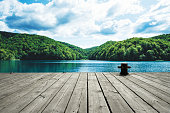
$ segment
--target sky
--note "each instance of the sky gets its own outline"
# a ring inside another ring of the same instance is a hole
[[[162,34],[166,34],[170,33],[170,0],[0,0],[0,31],[4,31],[18,33],[24,33],[41,35],[49,37],[56,40],[65,42],[84,48],[89,48],[94,46],[98,46],[106,42],[111,40],[115,41],[119,41],[134,37],[150,37]]]

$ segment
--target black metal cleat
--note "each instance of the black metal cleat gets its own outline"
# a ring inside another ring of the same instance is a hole
[[[122,63],[120,64],[122,65],[117,67],[122,69],[121,70],[120,75],[128,75],[129,73],[128,72],[128,68],[132,68],[130,66],[129,67],[127,63]]]

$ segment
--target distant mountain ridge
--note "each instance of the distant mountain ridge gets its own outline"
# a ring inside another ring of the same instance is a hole
[[[14,33],[0,31],[0,60],[20,59],[23,60],[78,60],[83,59],[104,60],[111,60],[120,61],[124,60],[131,61],[140,61],[145,60],[143,61],[166,60],[170,61],[170,34],[165,34],[149,38],[133,38],[121,41],[115,42],[117,41],[108,41],[102,45],[90,48],[84,49],[64,42],[56,41],[50,38],[43,36],[31,34],[32,35],[28,34]]]

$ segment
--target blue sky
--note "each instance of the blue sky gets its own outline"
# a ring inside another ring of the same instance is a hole
[[[86,48],[100,45],[110,40],[117,41],[124,40],[128,38],[135,37],[149,37],[161,34],[165,34],[170,33],[170,0],[0,0],[0,31],[4,31],[20,33],[25,33],[43,35],[47,36],[54,39],[58,41],[62,41],[79,46],[79,47]]]

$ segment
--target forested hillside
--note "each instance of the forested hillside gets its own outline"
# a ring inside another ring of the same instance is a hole
[[[150,38],[133,38],[122,41],[114,42],[111,43],[110,41],[98,47],[94,50],[89,53],[89,59],[104,60],[123,61],[121,60],[134,61],[145,61],[164,60],[170,60],[170,34],[165,34],[167,35],[162,35]]]
[[[72,45],[68,43],[62,42],[60,42],[60,43],[65,45],[74,50],[75,51],[79,52],[82,56],[81,58],[86,59],[88,59],[87,55],[88,57],[88,54],[86,50],[76,46]]]
[[[84,58],[82,54],[76,50],[71,48],[66,45],[54,40],[44,36],[34,35],[24,34],[20,34],[4,32],[0,32],[0,58],[1,60],[18,59],[26,60],[27,59],[33,59],[44,60],[42,59],[51,60],[67,60],[65,59],[72,60],[80,59]]]
[[[140,61],[145,60],[143,61],[165,60],[170,60],[170,34],[166,34],[157,36],[150,38],[133,38],[122,41],[109,41],[99,46],[94,47],[86,49],[83,49],[79,47],[63,42],[56,41],[47,37],[43,36],[36,35],[22,34],[17,33],[1,32],[0,30],[0,60],[20,59],[23,60],[70,60],[83,59],[104,60],[123,61],[121,60],[134,61]]]
[[[168,41],[170,41],[170,34],[162,34],[164,35],[159,35],[151,38],[155,39],[162,39]]]

